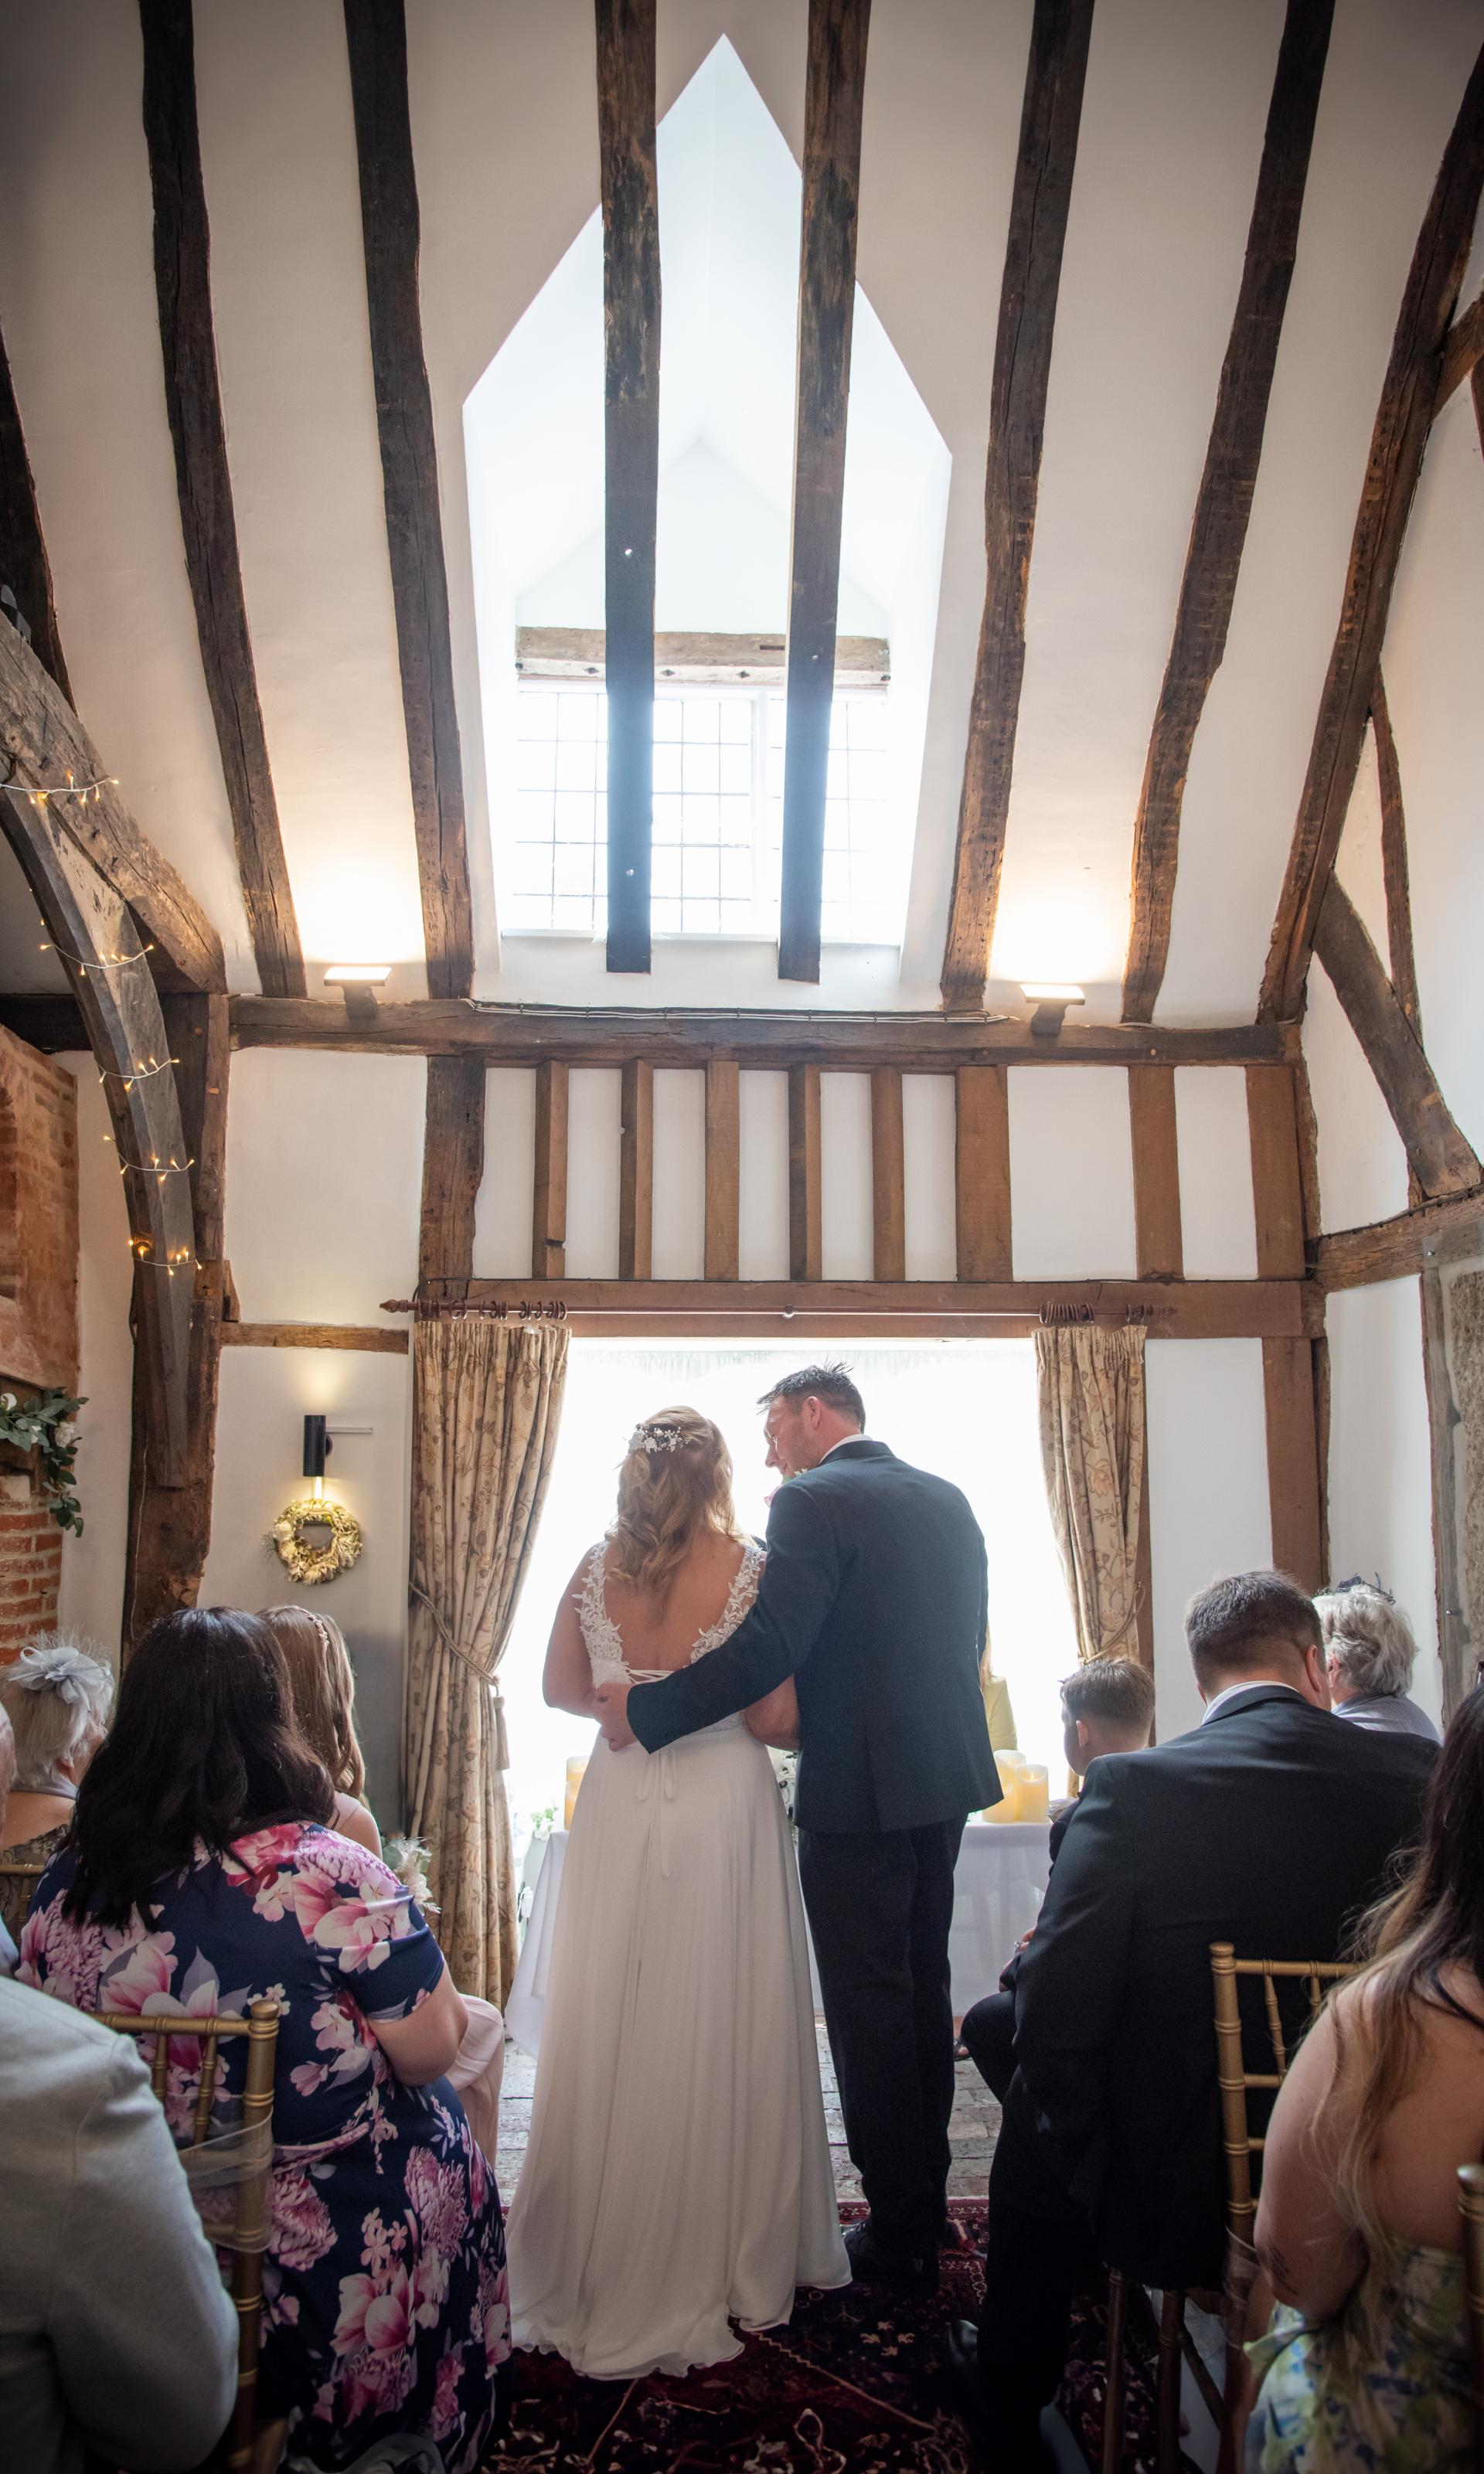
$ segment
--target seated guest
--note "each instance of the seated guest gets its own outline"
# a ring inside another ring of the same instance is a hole
[[[1250,2350],[1264,2377],[1249,2438],[1263,2474],[1309,2474],[1318,2466],[1394,2466],[1460,2474],[1475,2463],[1456,2168],[1484,2154],[1484,1698],[1465,1700],[1450,1724],[1429,1796],[1424,1846],[1409,1880],[1370,1920],[1364,1942],[1374,1954],[1360,1977],[1335,1991],[1294,2059],[1267,2129],[1255,2239],[1259,2262],[1278,2301],[1269,2335]]]
[[[380,1831],[364,1800],[365,1763],[354,1722],[354,1677],[344,1635],[334,1621],[294,1604],[262,1610],[259,1618],[273,1634],[287,1664],[294,1717],[299,1731],[328,1774],[335,1792],[334,1830],[381,1856]],[[481,1998],[462,1995],[468,2021],[459,2050],[446,2075],[463,2102],[474,2136],[488,2159],[497,2152],[504,2055],[503,2021],[499,2010]],[[405,1864],[393,1864],[404,1887],[426,1898],[426,1881]]]
[[[1062,1682],[1063,1752],[1069,1768],[1083,1782],[1095,1759],[1107,1754],[1137,1752],[1147,1745],[1154,1715],[1154,1680],[1145,1668],[1131,1659],[1107,1658],[1087,1661]],[[1000,1977],[1001,1990],[973,2005],[962,2019],[961,2042],[1002,2105],[1014,2071],[1014,1992],[1028,1935]],[[1051,1822],[1049,1860],[1054,1865],[1076,1802],[1066,1805]]]
[[[354,1677],[344,1635],[334,1621],[295,1604],[260,1610],[259,1618],[271,1630],[287,1664],[297,1729],[328,1774],[335,1799],[332,1828],[379,1856],[382,1851],[380,1831],[367,1803],[365,1764],[354,1723]]]
[[[1039,2464],[1037,2423],[1061,2376],[1073,2289],[1101,2260],[1160,2289],[1218,2289],[1224,2269],[1224,2178],[1209,1958],[1211,1941],[1232,1941],[1240,1953],[1288,1959],[1336,1955],[1349,1919],[1377,1897],[1392,1854],[1415,1837],[1436,1751],[1420,1739],[1340,1725],[1329,1713],[1319,1620],[1309,1597],[1282,1574],[1256,1571],[1220,1582],[1191,1602],[1185,1627],[1205,1718],[1196,1731],[1142,1754],[1099,1758],[1071,1818],[1016,1987],[1016,2067],[992,2164],[985,2304],[978,2336],[961,2322],[949,2341],[956,2373],[971,2405],[992,2413],[1006,2469]]]
[[[124,1673],[113,1730],[81,1784],[71,1839],[44,1874],[22,1935],[20,1978],[84,2008],[238,2012],[270,1990],[282,2001],[275,2088],[276,2148],[259,2386],[262,2420],[315,2464],[339,2468],[392,2435],[426,2436],[437,2444],[449,2474],[472,2474],[497,2420],[496,2372],[510,2354],[502,2219],[492,2175],[444,2074],[458,2050],[466,2014],[420,1912],[384,1864],[328,1828],[334,1802],[328,1775],[294,1730],[288,1675],[271,1631],[252,1614],[188,1609],[158,1619],[141,1638]],[[189,2135],[195,2098],[194,2046],[171,2049],[166,2112],[179,2137]],[[227,2129],[243,2080],[244,2040],[223,2047],[227,2102],[215,2127]]]
[[[16,1746],[17,1776],[0,1840],[0,1864],[43,1864],[61,1844],[70,1826],[78,1783],[105,1734],[114,1683],[109,1669],[67,1637],[43,1635],[0,1674],[0,1702],[9,1716]],[[23,1876],[0,1878],[0,1922],[14,1939],[19,1934],[35,1882]]]
[[[1385,1590],[1355,1580],[1315,1599],[1323,1629],[1332,1710],[1350,1722],[1371,1730],[1410,1734],[1436,1744],[1439,1736],[1432,1721],[1408,1694],[1418,1648],[1407,1618]]]
[[[10,2474],[82,2474],[85,2455],[113,2467],[187,2468],[213,2447],[232,2409],[237,2363],[236,2314],[205,2236],[144,2063],[133,2042],[16,1982],[0,1980],[0,2176],[5,2236],[0,2247],[0,2455]],[[15,1762],[11,1724],[0,1708],[0,1825]]]

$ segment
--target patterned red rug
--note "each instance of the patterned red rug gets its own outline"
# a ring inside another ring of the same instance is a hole
[[[954,2202],[953,2215],[976,2248],[943,2255],[941,2292],[928,2301],[898,2299],[878,2287],[857,2286],[833,2294],[803,2292],[788,2328],[748,2338],[736,2360],[680,2381],[652,2375],[628,2385],[581,2379],[554,2355],[520,2355],[511,2429],[486,2463],[490,2474],[975,2474],[977,2461],[942,2372],[943,2331],[950,2317],[976,2317],[983,2291],[980,2256],[986,2212],[982,2204]],[[1088,2296],[1076,2309],[1071,2358],[1059,2403],[1091,2463],[1099,2457],[1103,2382],[1103,2298]],[[1153,2474],[1154,2334],[1152,2321],[1131,2335],[1124,2474]]]

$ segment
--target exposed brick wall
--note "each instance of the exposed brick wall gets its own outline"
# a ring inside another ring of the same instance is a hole
[[[75,1388],[78,1372],[79,1206],[75,1082],[67,1071],[0,1030],[0,1389],[26,1386]],[[56,1623],[62,1539],[24,1471],[0,1469],[0,1662],[13,1657],[36,1632]]]

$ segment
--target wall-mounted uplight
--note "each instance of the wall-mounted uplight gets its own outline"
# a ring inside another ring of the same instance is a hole
[[[303,1475],[312,1481],[313,1495],[317,1499],[323,1498],[327,1458],[333,1447],[328,1433],[328,1420],[325,1415],[306,1414],[304,1421]]]
[[[1022,984],[1022,994],[1034,1007],[1030,1026],[1033,1036],[1054,1039],[1060,1033],[1068,1007],[1083,1005],[1086,1000],[1082,986],[1069,983],[1033,982]]]
[[[325,972],[325,985],[341,989],[347,1016],[351,1021],[365,1022],[373,1020],[377,1012],[377,989],[384,985],[390,975],[390,965],[348,963],[332,966]]]

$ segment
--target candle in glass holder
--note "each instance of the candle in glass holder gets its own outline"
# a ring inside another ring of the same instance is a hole
[[[569,1757],[566,1762],[566,1780],[564,1812],[564,1829],[571,1830],[576,1799],[588,1765],[587,1757]]]
[[[993,1823],[1010,1823],[1018,1818],[1018,1803],[1019,1782],[1026,1766],[1024,1756],[1017,1751],[995,1749],[994,1756],[1002,1792],[1001,1801],[985,1808],[985,1819]]]
[[[1017,1781],[1017,1801],[1016,1819],[1021,1822],[1047,1822],[1049,1818],[1049,1781],[1047,1768],[1043,1765],[1026,1764],[1020,1772]]]

